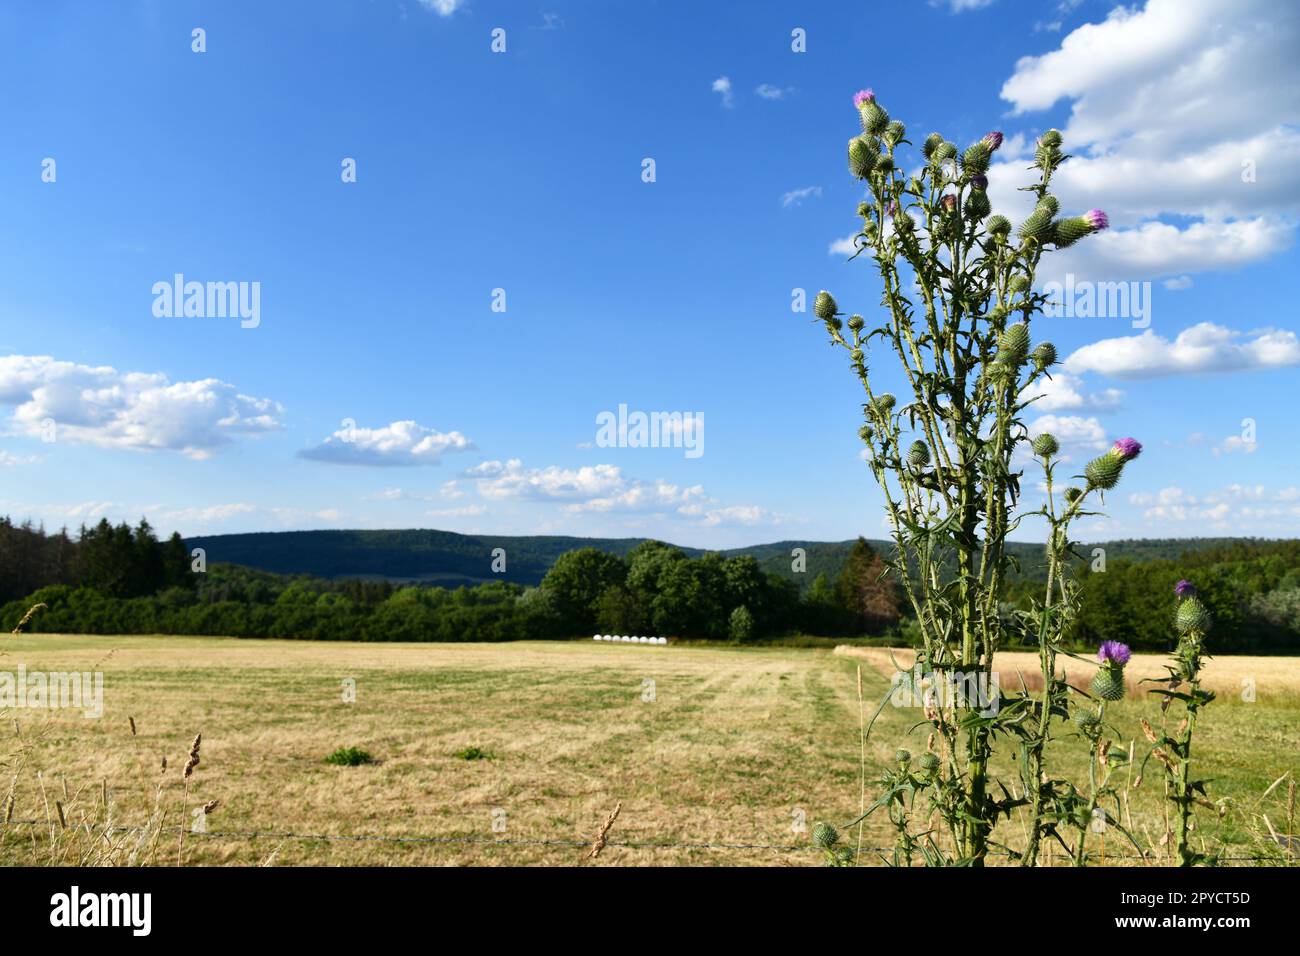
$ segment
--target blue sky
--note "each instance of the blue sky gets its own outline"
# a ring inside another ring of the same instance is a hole
[[[1150,282],[1148,315],[1040,319],[1065,361],[1033,422],[1056,433],[1078,465],[1118,436],[1138,436],[1146,450],[1084,534],[1090,538],[1300,533],[1296,227],[1300,214],[1300,28],[1291,3],[1148,0],[1123,9],[1097,0],[900,3],[888,19],[851,4],[411,0],[159,3],[15,3],[0,8],[4,207],[0,263],[0,511],[57,525],[148,515],[157,527],[189,534],[327,527],[434,527],[467,532],[645,535],[716,548],[786,538],[883,537],[881,500],[859,455],[860,385],[808,315],[791,312],[792,289],[832,289],[846,310],[869,313],[880,295],[867,262],[844,262],[860,191],[844,167],[844,142],[858,130],[851,95],[867,85],[918,142],[933,128],[962,145],[998,128],[1008,138],[990,177],[995,209],[1016,216],[1033,137],[1057,125],[1073,155],[1056,187],[1065,210],[1107,209],[1114,228],[1059,256],[1058,272],[1084,282]],[[596,416],[619,408],[703,414],[703,451],[599,446]],[[237,317],[155,316],[155,282],[258,282],[259,324],[245,329]],[[792,30],[806,31],[806,52],[792,51]],[[344,160],[356,160],[356,182],[342,182]]]

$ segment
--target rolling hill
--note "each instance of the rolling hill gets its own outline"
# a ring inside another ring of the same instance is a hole
[[[515,536],[469,535],[430,529],[400,530],[331,530],[264,532],[193,537],[186,540],[187,547],[204,549],[208,561],[230,563],[281,574],[305,574],[326,578],[384,579],[451,587],[496,579],[537,585],[560,553],[589,546],[622,556],[647,538],[587,538],[567,536]],[[844,562],[854,539],[833,542],[787,540],[722,551],[724,555],[753,555],[766,571],[788,577],[806,586],[822,572],[833,578]],[[1105,547],[1108,560],[1167,558],[1240,539],[1202,538],[1111,541],[1096,546]],[[1021,576],[1040,577],[1042,546],[1035,543],[1013,543],[1012,552],[1021,563]],[[792,574],[791,551],[797,547],[806,549],[806,574]],[[492,573],[493,551],[498,548],[505,549],[506,567],[504,574]],[[874,539],[870,543],[882,552],[892,549],[892,543]],[[684,553],[696,558],[706,551],[682,546]]]

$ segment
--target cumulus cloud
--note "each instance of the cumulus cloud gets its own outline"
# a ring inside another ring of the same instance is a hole
[[[1102,22],[1085,24],[1063,36],[1057,49],[1020,60],[1001,90],[1018,115],[1047,109],[1065,100],[1071,104],[1064,145],[1074,157],[1055,175],[1052,188],[1068,211],[1104,206],[1116,229],[1053,258],[1078,260],[1077,272],[1103,277],[1156,277],[1227,268],[1265,258],[1290,245],[1300,209],[1300,103],[1300,8],[1257,0],[1149,0],[1143,6],[1116,6]],[[990,171],[990,193],[998,212],[1023,217],[1030,197],[1013,189],[1024,184],[1022,164],[1001,161]],[[1177,226],[1146,223],[1156,216],[1187,217],[1194,221]]]
[[[57,440],[115,448],[176,451],[195,459],[205,459],[240,435],[263,433],[281,428],[282,406],[276,401],[244,395],[232,385],[214,378],[172,382],[162,373],[120,372],[111,366],[90,366],[42,356],[11,355],[0,358],[0,404],[13,407],[12,428],[19,434],[35,437],[46,435],[52,426]]]
[[[1048,414],[1040,417],[1027,427],[1032,438],[1046,432],[1052,433],[1066,452],[1073,449],[1083,452],[1103,451],[1108,447],[1107,432],[1095,416],[1063,416]]]
[[[443,17],[449,17],[458,9],[463,8],[465,4],[465,0],[419,0],[421,5]]]
[[[1129,496],[1130,503],[1143,509],[1143,517],[1175,523],[1197,522],[1217,530],[1239,530],[1247,522],[1267,522],[1274,531],[1279,523],[1294,524],[1300,517],[1300,507],[1297,503],[1300,491],[1294,486],[1271,492],[1263,484],[1248,485],[1236,483],[1202,495],[1192,493],[1178,486],[1169,486],[1154,492],[1137,492]]]
[[[712,82],[712,91],[716,93],[720,94],[723,107],[729,109],[733,107],[734,103],[734,98],[731,81],[727,76],[722,76]]]
[[[554,466],[528,469],[518,458],[505,461],[487,461],[464,471],[463,477],[474,482],[481,497],[491,500],[514,499],[557,502],[570,514],[631,513],[669,515],[691,520],[707,525],[775,523],[780,519],[765,509],[750,505],[724,505],[709,497],[701,485],[684,486],[660,479],[646,481],[624,475],[619,467],[607,464],[569,468]]]
[[[755,88],[756,95],[763,99],[770,100],[782,100],[788,95],[794,92],[794,87],[779,87],[768,83],[764,83]]]
[[[474,449],[472,442],[458,431],[444,432],[422,426],[411,420],[403,420],[378,428],[344,427],[334,432],[318,445],[299,452],[299,457],[338,464],[379,466],[439,465],[444,455]]]
[[[1251,332],[1239,332],[1211,322],[1202,322],[1180,332],[1172,342],[1148,329],[1138,335],[1105,339],[1080,348],[1065,359],[1064,366],[1070,373],[1095,372],[1122,378],[1156,377],[1181,373],[1216,372],[1285,367],[1300,364],[1300,342],[1294,332],[1283,330],[1258,330]]]
[[[854,233],[853,235],[831,242],[828,248],[828,254],[833,255],[853,256],[858,250],[856,242],[859,233]]]
[[[1036,398],[1031,408],[1036,411],[1047,412],[1071,410],[1111,411],[1119,407],[1123,398],[1123,391],[1109,387],[1095,392],[1086,391],[1082,379],[1067,372],[1057,371],[1048,379],[1041,379],[1034,383],[1025,394],[1027,398]]]

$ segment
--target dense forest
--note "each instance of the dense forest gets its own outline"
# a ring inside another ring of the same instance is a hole
[[[144,519],[134,528],[102,521],[72,536],[0,519],[0,623],[9,630],[35,602],[47,605],[29,627],[41,632],[152,633],[391,641],[488,641],[565,638],[598,632],[744,641],[799,634],[908,640],[910,610],[882,560],[887,545],[865,541],[814,545],[790,541],[720,553],[694,551],[651,540],[620,540],[613,548],[583,544],[590,539],[524,539],[524,568],[548,560],[535,585],[510,580],[504,574],[471,586],[442,587],[431,584],[430,566],[409,558],[410,580],[390,580],[387,559],[358,558],[369,576],[337,577],[278,573],[218,560],[205,566],[191,557],[192,548],[219,543],[208,560],[225,555],[219,539],[159,539]],[[1085,647],[1109,638],[1154,651],[1170,645],[1173,583],[1184,577],[1193,580],[1217,619],[1212,645],[1219,651],[1300,652],[1300,541],[1217,540],[1175,542],[1108,542],[1105,569],[1093,571],[1090,546],[1083,547],[1076,571],[1084,585],[1076,644]],[[1039,546],[1022,545],[1003,606],[1013,636],[1017,610],[1030,610],[1041,586]],[[463,557],[487,566],[485,545],[501,546],[500,540],[451,535]],[[789,552],[805,547],[806,570],[793,569]],[[372,550],[384,554],[393,537],[372,540]],[[311,532],[298,534],[372,534],[368,532]]]
[[[323,530],[230,534],[189,538],[184,542],[188,548],[202,548],[210,562],[230,563],[281,574],[331,578],[382,578],[401,583],[427,583],[447,586],[502,581],[536,586],[562,553],[588,547],[624,557],[647,538],[583,538],[568,536],[480,536],[428,529],[397,530]],[[820,574],[835,581],[855,544],[854,539],[832,542],[789,540],[721,551],[722,557],[753,556],[764,571],[792,580],[806,593]],[[1142,561],[1159,558],[1174,559],[1191,550],[1231,545],[1235,539],[1204,538],[1106,542],[1108,558]],[[1040,579],[1046,576],[1042,545],[1017,541],[1008,547],[1017,564],[1008,570],[1012,581],[1022,577]],[[869,539],[868,543],[883,556],[893,554],[893,542]],[[500,548],[509,556],[504,570],[491,568],[493,551]],[[703,557],[705,550],[677,546],[682,553],[691,558]],[[803,549],[802,570],[796,570],[792,560],[794,549]]]

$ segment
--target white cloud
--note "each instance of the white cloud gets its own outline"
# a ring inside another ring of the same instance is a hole
[[[463,477],[474,481],[481,497],[491,500],[514,499],[552,501],[562,504],[565,512],[571,515],[621,513],[672,516],[691,520],[707,526],[770,523],[778,523],[780,519],[765,509],[752,505],[724,505],[709,497],[701,485],[683,486],[660,479],[648,481],[625,476],[619,467],[607,464],[569,468],[550,466],[543,468],[526,468],[518,458],[505,461],[487,461],[467,470]]]
[[[712,82],[712,91],[721,95],[721,101],[724,108],[732,108],[734,104],[734,98],[731,81],[728,77],[722,76]]]
[[[858,248],[856,244],[858,233],[854,233],[853,235],[831,242],[828,248],[828,254],[833,255],[838,255],[851,256],[857,252]]]
[[[435,12],[442,17],[449,17],[458,9],[464,8],[465,0],[419,0],[422,6]]]
[[[1237,435],[1227,437],[1220,443],[1211,449],[1212,454],[1216,457],[1227,454],[1239,453],[1246,454],[1253,454],[1258,448],[1258,441],[1249,441]]]
[[[1183,275],[1165,280],[1163,283],[1164,288],[1171,291],[1182,291],[1192,287],[1193,281],[1190,276]]]
[[[1072,416],[1061,416],[1049,414],[1040,417],[1027,427],[1032,438],[1049,431],[1059,442],[1063,450],[1075,449],[1086,452],[1101,451],[1108,447],[1107,432],[1096,417]]]
[[[787,192],[782,196],[781,203],[783,207],[787,207],[801,205],[804,199],[815,197],[821,197],[823,190],[821,186],[811,186],[797,189]]]
[[[1081,347],[1063,362],[1067,370],[1075,374],[1090,371],[1122,378],[1153,377],[1183,373],[1232,371],[1300,365],[1300,344],[1295,333],[1283,330],[1258,330],[1251,332],[1240,332],[1209,322],[1203,322],[1184,330],[1171,342],[1148,329],[1139,335],[1106,339]]]
[[[474,449],[471,441],[458,431],[444,433],[405,419],[379,428],[340,428],[318,445],[299,452],[299,457],[333,463],[378,466],[438,465],[444,455]]]
[[[1247,522],[1266,522],[1269,528],[1276,532],[1279,522],[1290,524],[1300,517],[1300,505],[1296,505],[1298,488],[1290,487],[1271,493],[1264,485],[1245,485],[1237,483],[1203,495],[1194,494],[1176,486],[1165,487],[1154,493],[1140,492],[1129,495],[1129,503],[1144,509],[1143,516],[1149,519],[1175,523],[1197,522],[1219,531],[1233,530],[1239,533]]]
[[[489,509],[484,505],[478,503],[454,508],[429,510],[425,514],[430,517],[439,518],[477,517],[487,513]]]
[[[52,421],[56,440],[107,447],[143,450],[170,449],[196,459],[206,458],[238,436],[280,429],[283,409],[279,402],[243,395],[232,385],[214,378],[171,383],[162,373],[120,372],[110,366],[89,366],[42,356],[11,355],[0,358],[0,404],[12,406],[15,432],[32,437],[43,436]]]
[[[20,456],[14,455],[4,450],[0,449],[0,468],[5,468],[26,465],[35,463],[41,460],[39,456],[34,455]]]
[[[980,9],[988,6],[992,4],[995,0],[930,0],[931,6],[947,5],[950,10],[953,14]]]
[[[779,87],[768,83],[764,83],[755,88],[756,95],[763,99],[770,100],[782,100],[788,95],[794,92],[794,87]]]
[[[1118,408],[1122,402],[1124,392],[1110,387],[1097,392],[1086,392],[1080,378],[1063,371],[1057,371],[1048,379],[1039,379],[1026,393],[1026,398],[1038,397],[1031,407],[1033,411],[1049,412],[1071,410],[1109,411]]]
[[[1147,222],[1131,229],[1113,229],[1102,232],[1045,259],[1045,274],[1058,279],[1066,273],[1073,273],[1077,279],[1113,281],[1157,278],[1173,274],[1237,268],[1267,257],[1286,248],[1290,244],[1295,228],[1289,223],[1270,216],[1246,220],[1194,222],[1183,228],[1156,221]]]
[[[1267,257],[1290,244],[1300,212],[1300,101],[1300,8],[1257,0],[1149,0],[1143,5],[1115,7],[1102,22],[1081,25],[1063,37],[1057,50],[1021,59],[1001,90],[1018,115],[1070,101],[1070,119],[1063,130],[1066,150],[1074,156],[1052,180],[1064,210],[1107,209],[1114,230],[1072,248],[1068,253],[1112,276],[1154,277],[1233,267]],[[1027,194],[1015,195],[1009,187],[1022,184],[1023,170],[1003,160],[989,174],[994,209],[1015,219],[1025,215]],[[1128,229],[1158,215],[1194,219],[1186,228]]]

